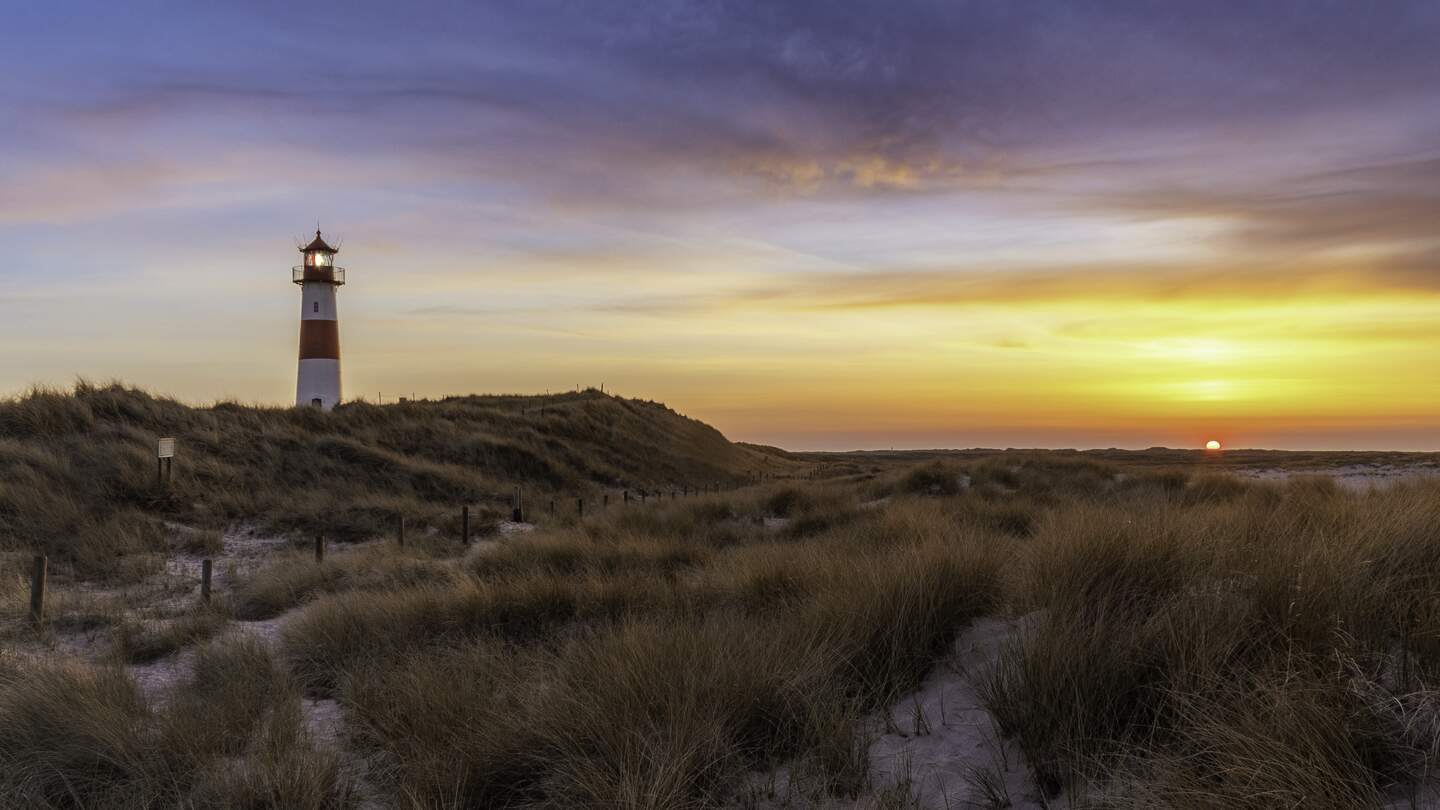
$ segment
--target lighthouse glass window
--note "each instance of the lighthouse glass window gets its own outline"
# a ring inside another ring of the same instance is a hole
[[[313,267],[326,267],[330,265],[330,256],[324,252],[315,251],[307,254],[308,264]]]

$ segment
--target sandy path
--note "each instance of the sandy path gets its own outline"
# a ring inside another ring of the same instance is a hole
[[[228,589],[242,576],[261,567],[292,546],[288,539],[261,534],[252,527],[240,525],[224,532],[219,552],[212,553],[171,552],[157,572],[136,583],[113,587],[102,583],[59,581],[52,588],[53,598],[106,605],[129,621],[153,627],[194,614],[199,604],[200,578],[204,558],[212,559],[212,589],[217,600],[223,600]],[[302,697],[301,706],[305,725],[316,748],[338,753],[352,788],[361,797],[360,808],[381,808],[387,806],[366,778],[367,760],[345,748],[343,708],[335,699]],[[109,624],[81,630],[57,630],[45,638],[6,641],[4,652],[38,663],[68,659],[81,660],[108,667],[116,663]],[[192,676],[197,648],[209,642],[200,642],[148,663],[123,665],[145,699],[151,706],[163,706],[181,685]],[[303,609],[303,605],[269,619],[253,621],[229,620],[216,638],[253,636],[275,652],[286,623]],[[367,543],[331,545],[331,557],[345,557],[379,541]],[[166,527],[176,536],[196,530],[169,522]]]
[[[1063,808],[1069,805],[1063,798],[1046,801],[1035,787],[1029,767],[1014,742],[1002,739],[995,722],[983,705],[977,689],[978,680],[995,662],[1002,648],[1016,633],[1020,621],[982,617],[957,639],[950,657],[932,670],[917,690],[901,699],[878,719],[882,728],[890,729],[874,740],[869,749],[871,781],[876,791],[908,787],[919,808],[975,808],[1001,806],[1016,808]]]
[[[1396,797],[1388,799],[1385,803],[1381,805],[1381,810],[1437,810],[1440,806],[1440,785],[1432,783],[1423,786],[1416,789],[1414,795],[1410,794],[1408,790],[1395,790]]]
[[[1386,486],[1410,479],[1426,479],[1440,477],[1440,469],[1429,466],[1400,466],[1383,464],[1341,466],[1329,468],[1301,469],[1268,468],[1254,469],[1237,469],[1229,472],[1239,477],[1267,481],[1285,481],[1300,476],[1326,476],[1334,479],[1336,483],[1350,489],[1363,490],[1371,487]]]
[[[228,585],[267,562],[271,556],[292,547],[287,539],[260,535],[253,528],[242,526],[225,532],[222,553],[212,556],[212,589],[218,599],[223,599]],[[195,650],[188,647],[175,654],[146,664],[126,666],[146,697],[152,701],[163,701],[167,693],[190,674]],[[176,596],[136,609],[177,613],[192,609],[199,597],[199,580],[204,555],[182,555],[169,558],[160,577],[186,584]],[[260,620],[230,620],[221,635],[246,634],[261,640],[273,651],[278,645],[286,623],[305,608],[301,605],[272,618]],[[319,737],[333,739],[339,735],[327,727],[328,718],[337,718],[339,712],[326,705],[334,701],[306,699],[307,706],[316,707],[314,727],[320,731]],[[383,541],[373,540],[368,542],[330,546],[331,559],[349,555]],[[533,532],[533,524],[504,521],[498,528],[501,537]],[[483,553],[498,545],[498,541],[476,538],[467,554]]]
[[[360,810],[373,810],[386,807],[380,793],[367,778],[368,763],[365,758],[349,750],[345,744],[343,708],[336,699],[301,697],[302,718],[316,749],[334,751],[339,755],[351,787],[359,797]],[[225,532],[221,554],[213,556],[212,589],[222,600],[227,587],[242,575],[265,564],[270,557],[291,547],[287,539],[263,536],[246,526]],[[196,647],[192,646],[154,662],[125,667],[151,705],[162,703],[193,671]],[[301,605],[272,618],[252,621],[230,620],[220,637],[248,636],[258,639],[273,652],[278,646],[286,623],[305,608]],[[167,561],[165,575],[196,583],[193,592],[181,598],[192,604],[198,597],[200,572],[204,555],[177,555]],[[372,543],[331,546],[330,556],[342,556],[352,554]]]
[[[783,808],[824,808],[828,810],[858,810],[898,801],[897,797],[909,797],[909,803],[892,805],[931,810],[1006,807],[1016,810],[1061,809],[1069,807],[1065,798],[1046,800],[1039,794],[1023,756],[1013,742],[1002,739],[977,690],[978,679],[993,664],[1006,643],[1015,636],[1020,620],[981,618],[959,636],[947,658],[938,664],[917,688],[884,711],[873,714],[862,724],[873,737],[868,749],[869,791],[853,800],[814,796],[814,791],[789,784],[789,765],[751,779],[736,803],[739,807],[772,810]]]
[[[230,528],[223,534],[221,551],[217,554],[174,554],[166,560],[163,572],[156,577],[182,585],[177,594],[161,602],[137,607],[135,613],[178,613],[193,609],[199,598],[199,585],[203,560],[212,559],[212,590],[218,599],[223,599],[226,589],[242,574],[260,567],[272,556],[291,547],[287,539],[260,534],[252,527],[243,525]],[[125,666],[144,696],[153,703],[163,702],[171,691],[191,674],[195,651],[191,645],[172,655],[144,664]],[[281,626],[293,610],[274,618],[251,622],[232,620],[221,634],[253,633],[272,647],[278,639]],[[347,554],[360,546],[339,547],[332,553]],[[186,531],[186,527],[168,524],[173,530]]]

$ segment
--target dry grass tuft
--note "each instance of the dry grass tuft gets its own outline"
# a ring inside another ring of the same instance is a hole
[[[72,664],[0,669],[0,795],[12,806],[44,808],[265,807],[352,807],[353,791],[341,776],[335,754],[317,751],[305,730],[298,695],[258,641],[222,641],[198,651],[194,676],[164,707],[149,707],[121,667]]]
[[[172,654],[183,648],[212,638],[226,626],[227,618],[219,610],[200,608],[192,612],[173,619],[140,621],[125,619],[113,628],[114,650],[120,659],[132,664],[149,663]]]
[[[1420,583],[1439,573],[1435,549],[1440,490],[1429,483],[1368,492],[1343,491],[1328,480],[1301,479],[1286,486],[1254,485],[1209,478],[1181,489],[1140,487],[1118,504],[1079,503],[1050,511],[1013,574],[1012,593],[1032,613],[1028,628],[986,684],[987,703],[1006,732],[1017,737],[1042,783],[1055,791],[1079,778],[1120,783],[1138,805],[1268,806],[1302,804],[1319,807],[1374,806],[1385,787],[1414,780],[1433,770],[1434,754],[1411,740],[1394,708],[1412,703],[1415,685],[1435,682],[1437,650],[1421,640],[1436,632],[1430,592]]]
[[[740,774],[794,757],[831,791],[854,794],[864,785],[868,766],[855,727],[857,717],[916,684],[958,630],[999,601],[1005,548],[949,520],[938,504],[915,503],[893,520],[874,514],[802,540],[759,531],[714,549],[690,540],[636,536],[629,517],[599,521],[593,535],[576,528],[514,541],[464,562],[467,577],[458,583],[321,597],[287,625],[283,648],[292,668],[309,687],[339,693],[363,745],[393,757],[395,794],[419,806],[505,805],[663,807],[709,806],[732,791]],[[773,506],[773,493],[707,509],[726,520],[763,514]],[[835,496],[811,493],[817,504]]]
[[[413,544],[403,551],[390,547],[376,546],[341,555],[333,554],[317,565],[310,552],[288,552],[262,568],[242,575],[228,588],[226,608],[241,620],[269,619],[294,608],[317,596],[350,591],[386,591],[421,586],[440,586],[456,582],[461,579],[453,566],[429,557],[422,547]]]

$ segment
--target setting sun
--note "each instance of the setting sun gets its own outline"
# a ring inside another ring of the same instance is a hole
[[[1206,442],[1205,449],[1211,451],[1217,451],[1221,449],[1221,443],[1217,440],[1210,440]]]

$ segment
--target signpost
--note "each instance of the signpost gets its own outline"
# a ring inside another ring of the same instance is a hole
[[[33,624],[38,627],[43,623],[45,595],[48,572],[48,558],[43,555],[36,555],[33,560],[31,587],[30,618]]]
[[[175,455],[176,440],[172,438],[159,438],[157,450],[157,484],[164,485],[170,481],[173,471],[173,459]]]

